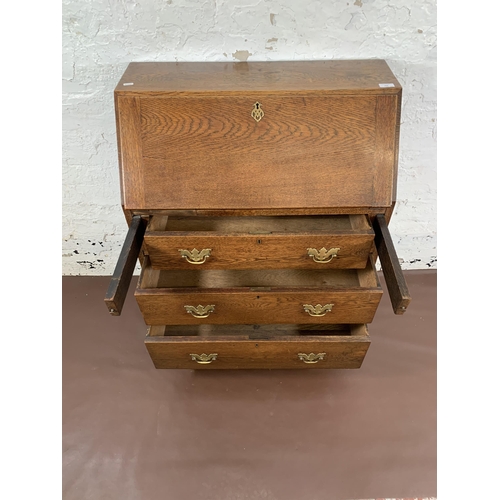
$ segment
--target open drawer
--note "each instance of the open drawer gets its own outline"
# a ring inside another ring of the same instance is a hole
[[[157,326],[151,326],[144,342],[156,368],[217,369],[281,369],[360,368],[371,341],[365,324],[360,325],[329,325],[322,329],[292,325],[247,325]]]
[[[150,256],[151,266],[155,269],[191,269],[199,267],[205,269],[276,269],[280,268],[299,269],[365,268],[373,242],[374,233],[365,215],[352,215],[283,217],[171,217],[154,215],[150,221],[144,237],[145,251]]]
[[[216,270],[162,271],[152,269],[146,257],[135,295],[146,324],[151,325],[226,324],[344,323],[368,323],[372,321],[383,293],[371,261],[365,269],[341,270]]]
[[[184,316],[179,306],[190,305],[195,308],[213,305],[212,298],[217,287],[219,299],[229,297],[236,308],[236,298],[245,299],[254,296],[252,301],[243,301],[245,312],[256,318],[256,323],[261,322],[264,313],[274,320],[277,316],[281,318],[290,312],[290,297],[296,302],[301,301],[314,307],[328,305],[334,297],[339,304],[340,294],[351,311],[348,318],[331,319],[344,308],[332,308],[329,322],[350,323],[367,323],[371,321],[382,292],[370,258],[365,270],[331,269],[325,267],[315,270],[309,269],[261,270],[256,274],[246,274],[241,270],[230,270],[204,269],[204,273],[193,272],[201,266],[192,266],[190,271],[159,271],[152,268],[149,258],[145,258],[143,271],[136,294],[141,309],[150,320],[148,324],[172,324],[162,320],[170,313],[166,310],[176,303],[177,310],[176,317],[184,317],[183,325],[192,321],[188,313]],[[111,315],[120,315],[144,238],[148,219],[135,215],[132,219],[118,262],[104,300]],[[390,298],[395,314],[403,314],[411,299],[387,225],[385,215],[377,215],[374,219],[375,243],[385,277]],[[297,309],[287,322],[301,323]],[[183,302],[188,298],[196,303]],[[218,314],[213,318],[223,318]],[[209,301],[204,304],[201,299]],[[339,297],[332,295],[338,292]],[[215,323],[226,323],[220,320]]]

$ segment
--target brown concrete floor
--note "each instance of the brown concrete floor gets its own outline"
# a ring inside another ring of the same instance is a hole
[[[261,371],[227,371],[155,370],[143,344],[146,328],[131,292],[121,317],[109,317],[103,299],[109,277],[63,277],[63,499],[68,500],[171,500],[234,500],[238,499],[295,500],[341,500],[366,498],[436,496],[436,271],[408,271],[406,275],[413,301],[405,316],[394,316],[386,292],[370,329],[372,343],[361,370]]]

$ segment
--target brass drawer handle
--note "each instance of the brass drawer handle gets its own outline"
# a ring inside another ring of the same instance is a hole
[[[337,254],[340,250],[340,248],[332,248],[328,250],[324,247],[319,250],[312,248],[307,248],[307,255],[312,258],[314,262],[319,263],[330,263],[333,259],[337,257]]]
[[[196,318],[200,319],[207,318],[215,309],[215,305],[210,305],[204,306],[200,305],[196,306],[186,305],[184,307],[187,313],[192,315]]]
[[[199,251],[195,248],[191,251],[185,249],[181,249],[177,250],[180,252],[182,258],[184,258],[191,264],[199,265],[205,263],[206,259],[211,255],[211,249],[203,249]]]
[[[195,354],[190,354],[192,360],[195,361],[200,364],[209,364],[216,360],[218,355],[217,353],[213,353],[209,354],[202,353],[201,355]]]
[[[332,308],[334,304],[325,304],[323,307],[320,303],[315,306],[308,304],[304,304],[303,307],[305,312],[306,312],[311,316],[316,317],[320,317],[325,316],[327,312],[331,312]]]
[[[299,359],[305,363],[310,364],[314,364],[321,360],[323,360],[326,354],[327,353],[320,353],[316,354],[312,353],[308,354],[302,353],[298,353],[298,355]]]

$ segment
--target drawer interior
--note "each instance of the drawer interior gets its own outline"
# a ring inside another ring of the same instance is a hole
[[[306,288],[321,288],[325,289],[340,288],[381,288],[371,260],[365,269],[298,270],[294,269],[259,270],[192,270],[184,271],[172,270],[168,271],[152,269],[147,258],[138,285],[138,289],[159,288],[175,289],[184,288],[211,289],[244,288],[259,289]]]
[[[285,216],[265,217],[170,217],[158,215],[152,215],[146,234],[148,235],[154,232],[176,233],[181,232],[216,232],[224,234],[238,234],[301,233],[322,232],[331,234],[337,232],[344,234],[366,232],[373,235],[373,231],[365,215],[304,216],[298,217]]]
[[[324,324],[306,325],[286,324],[222,325],[213,325],[204,324],[200,325],[177,325],[173,326],[155,325],[149,327],[147,337],[185,337],[212,340],[219,338],[231,338],[232,340],[273,339],[293,338],[312,339],[317,336],[324,340],[326,336],[342,337],[346,339],[350,337],[363,337],[368,338],[368,331],[365,324]]]

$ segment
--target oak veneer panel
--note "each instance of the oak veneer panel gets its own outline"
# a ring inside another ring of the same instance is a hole
[[[284,290],[268,291],[231,290],[207,292],[165,289],[158,289],[153,292],[144,290],[136,291],[136,298],[145,322],[150,325],[195,324],[237,324],[243,322],[247,324],[265,323],[269,324],[302,323],[368,323],[372,322],[382,294],[380,290],[337,290],[328,292],[314,290],[301,292]],[[334,304],[333,310],[324,317],[311,317],[303,309],[303,304],[317,305]],[[204,319],[195,318],[184,309],[186,305],[196,306],[214,305],[216,311]]]
[[[136,215],[152,216],[140,257],[143,268],[135,294],[145,322],[151,326],[145,343],[157,368],[359,368],[370,343],[365,324],[374,317],[382,292],[374,267],[374,232],[368,221],[392,214],[396,193],[401,87],[384,60],[259,63],[131,63],[115,90],[115,97],[122,205],[129,224]],[[377,245],[396,312],[402,312],[408,298],[384,220],[376,219]],[[180,257],[179,249],[211,248],[212,254],[201,270]],[[327,264],[315,263],[306,253],[310,248],[341,247],[337,257]],[[304,312],[304,304],[332,304],[332,311],[316,318]],[[185,306],[211,305],[216,309],[204,319],[187,314]],[[217,361],[203,366],[192,361],[191,353],[218,352]],[[297,356],[298,352],[325,352],[325,361],[306,365]],[[257,123],[250,114],[257,101],[265,116]]]
[[[126,219],[129,226],[133,215],[129,210],[124,210],[124,195],[125,193],[123,172],[122,161],[121,142],[120,131],[121,126],[120,121],[120,111],[119,107],[118,102],[119,97],[117,92],[114,93],[114,108],[117,142],[117,147],[119,167],[120,197],[120,203]]]
[[[202,338],[190,336],[162,336],[146,337],[145,344],[156,368],[219,369],[263,369],[267,368],[286,369],[355,368],[360,367],[370,344],[370,339],[365,325],[357,325],[352,328],[351,335],[326,335],[305,337],[297,336],[292,324],[289,336],[283,336],[278,340],[260,339],[248,340],[243,336],[208,337]],[[325,353],[324,359],[314,364],[307,364],[299,359],[298,353],[312,353]],[[210,364],[200,364],[192,360],[191,354],[203,354],[217,353],[217,359]]]
[[[205,269],[275,269],[279,268],[298,269],[318,269],[363,268],[366,264],[373,240],[373,235],[325,235],[319,236],[315,234],[289,235],[229,235],[221,236],[204,233],[198,235],[148,236],[146,240],[147,250],[154,268],[161,269],[192,269],[196,266]],[[336,257],[329,262],[319,264],[307,255],[307,248],[323,248],[340,248]],[[179,249],[191,250],[211,249],[211,254],[203,264],[193,265],[180,256]]]
[[[397,184],[399,165],[399,152],[400,130],[401,117],[402,99],[402,90],[400,90],[397,95],[396,123],[395,132],[394,162],[393,165],[393,183],[392,208],[387,215],[388,217],[388,223],[392,214],[392,210],[397,199]]]
[[[122,203],[124,208],[147,206],[148,204],[144,197],[144,186],[142,140],[140,118],[140,99],[132,97],[119,97],[116,102],[118,108],[116,113],[117,121],[119,148],[120,175],[122,186]]]
[[[145,157],[165,159],[181,160],[184,155],[196,160],[200,153],[214,155],[222,162],[227,161],[225,156],[239,150],[240,158],[231,159],[235,166],[242,161],[249,169],[254,161],[267,159],[275,150],[274,159],[285,153],[288,147],[293,146],[292,158],[305,148],[315,148],[307,153],[312,155],[311,169],[315,164],[315,149],[319,149],[324,155],[334,152],[343,159],[355,159],[353,149],[371,152],[375,133],[375,108],[379,99],[375,96],[360,97],[346,96],[309,97],[281,96],[260,96],[251,94],[243,97],[230,96],[181,98],[173,97],[141,99],[141,125],[143,136],[143,153]],[[256,122],[251,115],[254,105],[258,99],[265,114],[261,121]],[[198,158],[198,165],[207,165],[203,158]],[[323,146],[329,146],[328,150],[323,151]]]
[[[358,93],[395,94],[402,88],[384,60],[365,60],[242,62],[229,63],[223,62],[144,62],[130,63],[115,90],[119,95],[169,94],[177,95],[198,93],[204,95],[210,94],[251,92],[302,93]],[[381,83],[392,83],[395,87],[379,88]]]
[[[373,181],[374,199],[384,198],[387,206],[391,205],[393,198],[393,189],[395,162],[395,152],[397,143],[396,134],[396,122],[398,114],[398,98],[394,96],[377,96],[376,126],[375,165],[373,173],[374,177]],[[388,199],[388,193],[390,193],[390,197]]]
[[[146,324],[153,325],[234,324],[283,324],[290,323],[303,324],[342,323],[347,324],[368,323],[372,321],[381,298],[382,292],[371,262],[365,270],[343,270],[309,271],[299,270],[222,271],[216,270],[192,271],[153,271],[149,265],[143,269],[135,295]],[[186,312],[185,305],[213,305],[216,310],[206,318],[196,318]],[[303,304],[333,304],[332,311],[320,317],[313,317],[304,311]]]
[[[259,97],[254,95],[245,97],[169,98],[142,98],[140,103],[143,159],[141,173],[148,209],[242,209],[291,208],[335,206],[389,206],[392,199],[392,168],[386,135],[376,131],[376,123],[384,127],[386,111],[376,96],[284,97]],[[249,114],[258,98],[266,115],[258,124]],[[126,191],[125,200],[127,208],[138,209],[146,207],[130,201]],[[395,95],[386,98],[395,100]],[[385,116],[376,117],[379,112]]]
[[[311,269],[347,268],[365,268],[372,244],[374,235],[364,216],[340,216],[336,217],[308,217],[296,218],[292,217],[202,218],[170,218],[165,231],[154,231],[150,229],[146,232],[145,240],[152,267],[156,269],[192,269],[197,267],[205,269],[255,269],[292,268]],[[329,262],[317,263],[307,255],[308,248],[340,248],[338,255]],[[211,249],[211,254],[203,264],[192,264],[180,256],[179,249],[194,250]],[[153,224],[157,216],[152,217]]]

